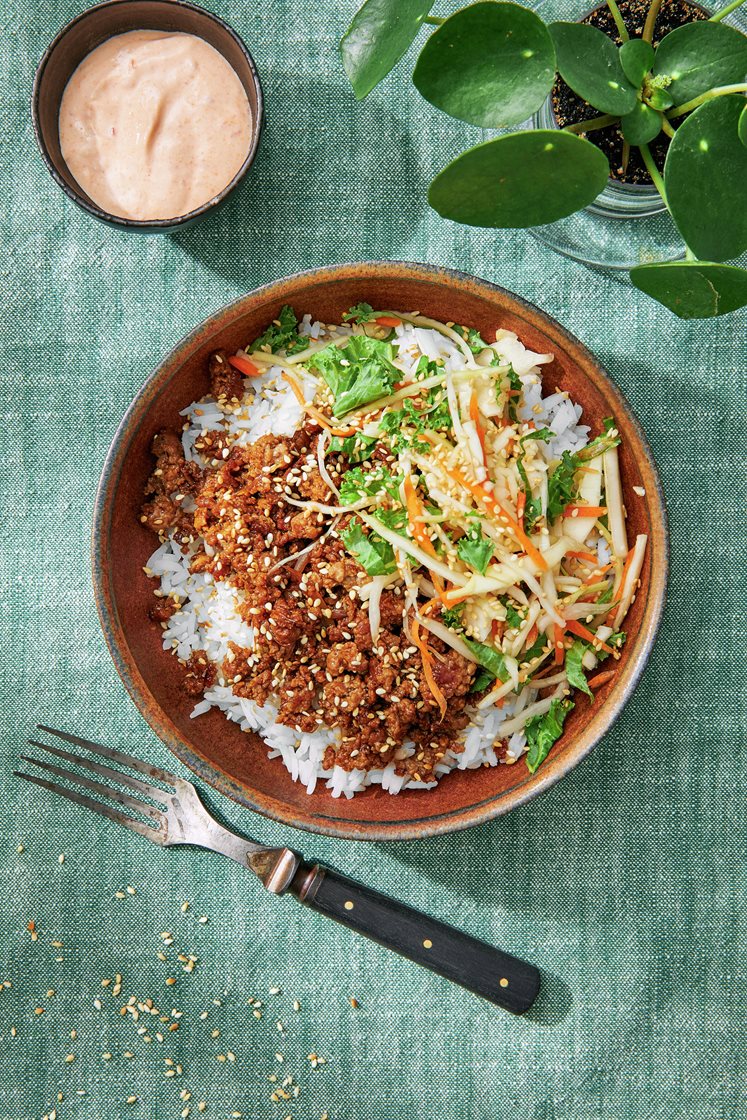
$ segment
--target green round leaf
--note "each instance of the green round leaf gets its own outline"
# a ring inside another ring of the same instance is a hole
[[[634,111],[622,118],[622,130],[624,138],[631,144],[636,145],[647,144],[657,136],[661,130],[662,115],[641,102],[637,102]]]
[[[425,17],[430,11],[434,0],[367,0],[354,17],[341,41],[340,48],[344,67],[357,98],[362,99],[389,73],[411,45]]]
[[[555,50],[545,24],[535,13],[515,3],[489,1],[474,4],[455,13],[431,36],[420,54],[413,76],[414,84],[427,100],[453,117],[486,128],[498,128],[522,122],[541,106],[551,90],[555,75]]]
[[[653,48],[650,43],[641,39],[630,39],[622,44],[619,50],[620,63],[627,78],[636,88],[640,88],[644,77],[652,68],[655,56]]]
[[[623,70],[618,49],[611,39],[597,28],[586,24],[567,22],[555,22],[548,26],[555,46],[559,71],[566,83],[581,97],[603,113],[621,116],[631,112],[635,107],[637,89],[630,83]]]
[[[547,223],[565,217],[591,203],[606,185],[610,166],[601,151],[588,141],[569,133],[555,130],[533,130],[511,134],[477,146],[461,154],[432,181],[429,193],[429,203],[442,216],[467,225],[497,228],[521,228]]]
[[[738,135],[741,142],[747,148],[747,103],[740,114],[738,125]]]
[[[747,37],[737,29],[719,22],[697,21],[676,28],[663,38],[656,51],[653,73],[657,75],[667,75],[673,79],[667,90],[677,104],[682,104],[717,86],[744,81],[747,70]]]
[[[634,286],[664,305],[682,319],[708,318],[726,314],[747,305],[747,271],[738,267],[703,261],[683,261],[639,266],[631,270],[630,277]]]
[[[649,88],[647,84],[646,97],[646,101],[653,109],[662,111],[674,106],[674,100],[667,88],[657,87]]]
[[[745,100],[737,95],[716,97],[703,104],[680,124],[670,144],[664,169],[664,180],[669,207],[673,218],[686,242],[698,257],[718,261],[738,257],[747,247],[747,206],[745,202],[745,185],[747,181],[747,148],[738,141],[738,124]]]

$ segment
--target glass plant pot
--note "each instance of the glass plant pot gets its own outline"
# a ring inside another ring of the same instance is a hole
[[[568,217],[546,225],[532,227],[528,230],[539,240],[564,255],[589,265],[616,270],[627,270],[639,264],[679,260],[685,257],[684,243],[657,190],[652,184],[641,185],[624,183],[610,178],[605,188],[590,206]],[[534,9],[547,22],[554,20],[576,20],[584,17],[599,6],[589,9],[580,0],[541,0]],[[557,127],[549,98],[525,127],[548,129]],[[723,21],[746,32],[747,24],[743,9],[738,9]],[[580,18],[579,8],[586,8]]]
[[[560,253],[589,265],[618,270],[628,270],[638,264],[677,260],[685,257],[684,243],[654,185],[629,184],[609,179],[606,187],[590,206],[567,217],[545,225],[532,227],[528,232]],[[557,127],[549,98],[531,121],[533,127],[545,129]]]

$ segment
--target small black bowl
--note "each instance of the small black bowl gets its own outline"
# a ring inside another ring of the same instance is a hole
[[[255,63],[241,38],[220,18],[185,0],[107,0],[79,14],[60,31],[41,59],[35,77],[32,99],[33,124],[39,148],[50,173],[69,198],[96,218],[124,229],[148,232],[162,232],[192,223],[222,204],[245,176],[257,153],[263,121],[263,95]],[[237,74],[246,93],[252,113],[253,129],[249,151],[239,171],[219,194],[200,207],[186,214],[165,219],[135,220],[115,215],[103,210],[84,192],[71,173],[61,153],[58,119],[61,101],[67,82],[81,61],[104,41],[116,35],[135,30],[151,30],[188,33],[202,38],[221,54]]]

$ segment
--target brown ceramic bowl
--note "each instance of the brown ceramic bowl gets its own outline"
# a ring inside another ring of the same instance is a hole
[[[246,46],[234,30],[217,16],[185,0],[107,0],[82,12],[61,30],[44,54],[37,69],[32,96],[32,114],[35,133],[42,156],[52,176],[68,197],[91,215],[114,226],[133,231],[162,232],[190,224],[221,206],[246,175],[257,153],[263,121],[263,95],[256,66]],[[135,220],[112,214],[98,206],[83,190],[69,170],[61,152],[58,122],[60,105],[67,82],[82,60],[106,40],[116,35],[135,30],[152,30],[192,34],[208,42],[228,62],[242,83],[252,112],[253,126],[250,148],[239,171],[217,196],[187,214],[164,219]]]
[[[146,382],[126,414],[109,452],[97,495],[93,527],[93,580],[102,626],[117,669],[144,718],[178,758],[209,783],[246,806],[291,825],[334,836],[362,839],[407,839],[437,834],[484,822],[524,802],[550,786],[584,758],[614,722],[632,692],[651,650],[665,599],[668,557],[666,514],[658,476],[647,443],[626,402],[588,350],[543,312],[495,285],[453,271],[417,264],[382,262],[341,265],[307,272],[264,286],[213,315],[180,343]],[[279,760],[270,761],[260,739],[243,733],[216,710],[191,721],[192,701],[181,690],[183,671],[177,660],[162,650],[160,629],[147,618],[153,590],[142,569],[154,546],[154,536],[138,521],[144,484],[152,468],[151,441],[157,429],[180,424],[179,410],[207,391],[206,360],[217,346],[233,352],[260,332],[285,303],[326,322],[340,322],[343,311],[362,300],[379,307],[414,309],[440,320],[453,320],[479,328],[487,336],[498,327],[513,329],[530,349],[555,353],[554,363],[541,367],[545,384],[567,390],[584,408],[585,420],[598,429],[603,418],[613,414],[622,433],[621,466],[630,533],[647,532],[649,541],[640,590],[626,623],[628,638],[613,684],[603,687],[594,706],[579,702],[569,717],[563,737],[533,777],[523,764],[451,773],[432,791],[405,791],[395,797],[373,786],[351,799],[333,799],[322,783],[311,797],[293,781]],[[633,486],[644,488],[645,497],[636,496]]]

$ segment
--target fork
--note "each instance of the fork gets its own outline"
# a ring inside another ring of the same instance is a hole
[[[39,774],[15,771],[15,776],[62,796],[128,828],[159,846],[192,845],[218,852],[251,869],[270,893],[280,895],[288,892],[310,908],[329,917],[513,1013],[528,1011],[540,990],[540,974],[535,967],[356,882],[331,869],[304,862],[300,855],[286,847],[266,847],[226,829],[206,811],[192,783],[131,755],[40,724],[36,729],[79,749],[77,753],[30,738],[29,743],[46,754],[96,775],[94,779],[45,758],[20,757],[38,770],[77,785],[89,793],[77,791]],[[135,771],[137,777],[109,764]],[[133,792],[117,789],[117,784]]]

